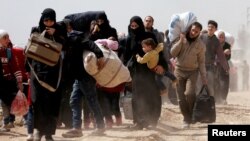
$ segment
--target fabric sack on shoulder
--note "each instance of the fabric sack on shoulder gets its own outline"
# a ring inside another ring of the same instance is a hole
[[[62,48],[62,44],[46,38],[44,36],[46,32],[47,31],[43,31],[41,34],[34,32],[36,33],[33,33],[28,41],[27,45],[25,49],[25,54],[27,57],[35,60],[50,66],[55,66],[58,62]]]
[[[215,102],[214,97],[209,95],[209,92],[207,86],[203,85],[201,90],[200,91],[199,95],[196,97],[196,101],[193,110],[192,120],[196,122],[207,123],[211,123],[216,121],[216,117]]]
[[[110,49],[107,48],[102,45],[97,43],[97,46],[100,48],[104,55],[105,61],[104,67],[102,69],[98,70],[97,63],[97,59],[94,53],[89,51],[84,51],[83,56],[84,67],[87,73],[94,77],[96,81],[101,87],[112,88],[113,88],[121,84],[126,82],[130,82],[132,80],[130,74],[130,73],[127,67],[123,65],[122,61],[120,59],[115,52]]]
[[[177,14],[173,14],[171,17],[171,19],[168,27],[169,31],[168,37],[170,41],[170,42],[174,42],[178,38],[181,33],[185,33],[191,24],[197,21],[197,18],[193,12],[188,12],[190,11],[182,13]]]

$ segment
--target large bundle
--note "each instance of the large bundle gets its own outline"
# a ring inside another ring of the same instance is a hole
[[[95,20],[97,15],[101,14],[102,13],[106,14],[105,13],[104,11],[88,11],[86,12],[70,14],[65,16],[65,19],[70,19],[72,22],[73,29],[76,30],[84,32],[89,32],[90,28],[90,25],[91,21]]]
[[[231,49],[233,47],[235,40],[234,36],[227,32],[223,30],[218,30],[215,32],[215,34],[218,38],[218,33],[221,31],[223,31],[225,34],[225,41],[231,45]]]
[[[179,37],[180,34],[186,32],[189,26],[193,23],[197,21],[197,17],[193,14],[195,13],[190,12],[186,12],[184,13],[176,14],[172,15],[170,23],[168,29],[169,27],[169,33],[168,35],[170,42],[174,41],[175,39]]]
[[[104,55],[105,61],[106,59],[104,67],[100,70],[98,70],[97,63],[97,59],[94,53],[92,52],[86,51],[83,53],[84,65],[85,70],[96,79],[97,82],[100,86],[108,88],[112,88],[117,86],[125,82],[130,82],[131,80],[130,73],[127,67],[123,65],[123,64],[115,52],[110,49],[106,48],[100,44],[97,43],[98,46],[102,51]]]

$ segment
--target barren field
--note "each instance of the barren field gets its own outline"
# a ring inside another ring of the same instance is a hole
[[[179,110],[179,107],[166,102],[162,107],[162,115],[159,123],[156,129],[148,129],[140,131],[130,131],[127,127],[132,124],[132,120],[123,120],[123,125],[119,127],[115,126],[111,129],[107,129],[104,136],[97,136],[91,135],[92,130],[83,130],[84,136],[80,138],[66,139],[60,135],[64,132],[68,130],[64,129],[58,129],[55,136],[53,136],[56,141],[207,141],[207,124],[195,123],[197,124],[191,125],[190,129],[185,130],[181,129],[182,117]],[[230,92],[228,98],[228,105],[216,105],[216,109],[217,119],[215,124],[250,124],[250,91],[246,92]],[[26,141],[26,128],[17,126],[13,129],[11,129],[11,132],[0,133],[0,141]],[[44,138],[41,140],[45,140]]]

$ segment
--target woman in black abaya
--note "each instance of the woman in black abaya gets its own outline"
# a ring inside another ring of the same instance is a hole
[[[60,104],[61,98],[61,89],[60,84],[55,92],[52,92],[40,85],[36,78],[34,77],[34,73],[30,72],[31,76],[31,92],[32,102],[34,110],[34,128],[38,129],[34,137],[34,141],[40,141],[42,136],[46,135],[45,136],[46,141],[53,141],[52,135],[54,135],[56,130]],[[56,14],[53,9],[47,8],[42,13],[38,27],[32,27],[32,33],[36,32],[41,33],[46,30],[45,38],[47,38],[63,44],[66,37],[66,31],[56,23]],[[57,84],[60,73],[59,74],[60,68],[60,58],[56,65],[52,67],[37,61],[31,59],[27,60],[30,62],[39,79],[49,84],[55,88],[57,87]]]
[[[132,78],[132,99],[133,117],[135,125],[133,128],[136,129],[141,129],[146,128],[150,125],[155,127],[157,125],[161,112],[161,102],[160,91],[155,81],[155,73],[148,68],[146,64],[141,64],[137,63],[135,55],[138,54],[142,56],[145,54],[142,49],[141,41],[147,38],[153,38],[157,44],[156,37],[151,33],[145,31],[142,19],[138,16],[135,16],[130,19],[130,23],[128,27],[128,32],[129,34],[127,40],[127,45],[125,50],[124,59],[124,63],[129,64],[129,68],[131,72]],[[162,74],[167,67],[167,64],[163,57],[162,51],[160,54],[160,60],[158,65],[156,68],[156,73]]]

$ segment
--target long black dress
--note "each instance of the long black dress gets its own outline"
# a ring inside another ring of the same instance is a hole
[[[57,90],[54,92],[52,92],[41,86],[35,77],[33,73],[31,73],[31,94],[34,111],[34,128],[36,128],[39,132],[40,136],[44,135],[49,136],[55,134],[56,127],[57,123],[57,117],[58,119],[61,97],[61,86],[59,86]],[[29,61],[40,80],[41,80],[49,84],[55,88],[57,87],[58,77],[59,77],[60,63],[60,59],[58,62],[55,66],[52,67],[34,60],[30,59],[29,60]],[[55,41],[63,44],[67,34],[66,30],[65,30],[59,25],[55,22],[55,23],[52,27],[56,29],[54,35],[53,33],[53,37],[49,35],[46,32],[45,37],[47,38],[55,40]],[[38,27],[33,27],[31,33],[32,33],[36,32],[41,33],[45,30],[46,26],[42,23],[45,17],[42,14]]]
[[[129,28],[129,35],[127,39],[127,44],[124,56],[125,65],[128,61],[130,65],[129,65],[132,77],[132,101],[133,115],[134,123],[136,123],[140,129],[149,125],[156,126],[160,116],[161,112],[161,103],[160,90],[157,85],[155,79],[155,73],[148,68],[146,64],[140,64],[136,62],[135,55],[138,54],[142,56],[145,54],[142,49],[141,41],[147,38],[153,38],[157,42],[155,37],[153,33],[145,32],[144,28],[143,23],[140,17],[135,16],[131,18],[130,23],[135,22],[140,26],[136,29],[131,29],[129,24],[128,30]],[[163,55],[164,54],[160,53],[160,60],[159,64],[166,69],[168,64],[164,60]],[[131,59],[132,56],[132,61]]]

